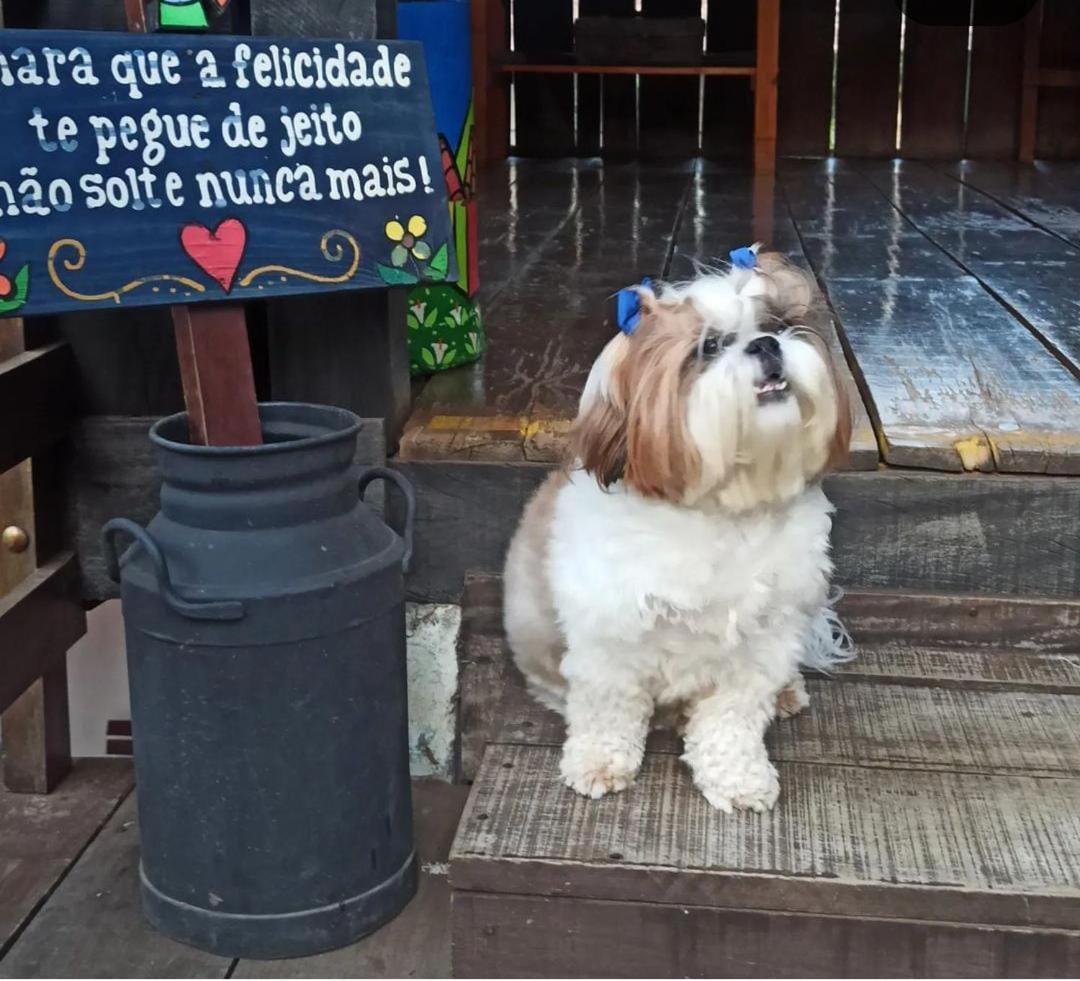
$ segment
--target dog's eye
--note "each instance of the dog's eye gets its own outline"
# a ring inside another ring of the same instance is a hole
[[[709,335],[704,340],[702,346],[702,354],[706,357],[713,357],[717,355],[720,347],[720,339],[715,335]]]

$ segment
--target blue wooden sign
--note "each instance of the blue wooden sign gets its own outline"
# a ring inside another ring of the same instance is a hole
[[[0,40],[0,316],[257,297],[410,284],[456,278],[445,188],[422,48],[414,42],[289,40],[183,35],[134,36],[122,34],[4,30]]]

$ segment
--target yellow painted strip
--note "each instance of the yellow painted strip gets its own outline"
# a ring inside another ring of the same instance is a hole
[[[529,438],[541,433],[560,433],[568,431],[572,424],[572,419],[546,419],[532,420],[524,416],[507,417],[493,416],[459,416],[436,415],[427,422],[424,428],[434,431],[481,432],[501,432],[516,433],[523,438]]]

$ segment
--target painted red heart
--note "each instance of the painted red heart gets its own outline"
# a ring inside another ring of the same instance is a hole
[[[184,226],[181,231],[181,246],[193,262],[222,286],[226,293],[230,291],[245,250],[247,239],[247,230],[238,218],[229,218],[224,220],[212,231],[205,226],[195,223]]]

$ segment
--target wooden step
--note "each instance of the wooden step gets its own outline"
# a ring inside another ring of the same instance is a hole
[[[976,647],[942,643],[956,627],[940,614],[881,642],[882,612],[891,605],[871,596],[871,644],[835,679],[811,678],[811,708],[772,727],[769,749],[781,772],[781,798],[773,813],[726,816],[713,810],[693,786],[673,734],[653,733],[640,777],[627,792],[595,802],[565,788],[558,774],[561,721],[527,701],[499,636],[493,579],[470,583],[479,605],[466,609],[462,696],[463,722],[501,716],[484,754],[451,856],[455,976],[1067,976],[1080,970],[1080,726],[1080,631],[1059,632],[1047,649],[1023,649],[1004,642]]]

